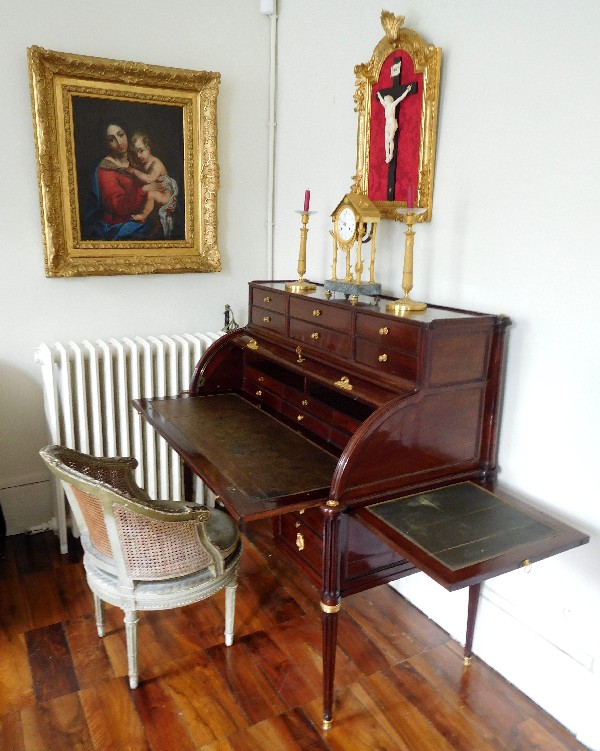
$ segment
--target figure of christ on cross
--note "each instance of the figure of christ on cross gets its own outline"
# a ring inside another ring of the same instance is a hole
[[[418,83],[414,82],[406,84],[401,83],[401,58],[395,58],[391,70],[392,84],[391,88],[378,90],[377,96],[385,111],[385,160],[388,165],[387,196],[388,201],[395,201],[395,190],[398,144],[398,136],[400,109],[396,115],[396,108],[408,94],[416,94],[418,89]]]

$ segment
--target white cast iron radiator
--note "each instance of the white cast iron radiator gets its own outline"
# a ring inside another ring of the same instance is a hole
[[[45,410],[52,442],[98,456],[133,456],[139,461],[135,479],[153,499],[181,500],[183,496],[182,470],[179,458],[131,406],[131,400],[140,397],[173,396],[188,388],[195,365],[205,351],[221,334],[208,332],[167,336],[154,336],[90,341],[47,344],[40,345],[35,351],[35,359],[42,368]],[[67,553],[67,526],[64,494],[61,485],[57,481],[55,499],[56,515],[61,551]]]

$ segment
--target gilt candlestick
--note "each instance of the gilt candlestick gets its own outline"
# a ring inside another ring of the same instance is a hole
[[[297,211],[301,216],[302,225],[300,231],[300,244],[297,270],[299,277],[297,281],[285,284],[286,291],[298,293],[308,293],[316,291],[316,286],[303,278],[306,271],[306,251],[309,216],[317,212],[305,210]],[[307,203],[305,198],[305,208]]]
[[[413,287],[413,258],[414,232],[412,228],[419,215],[425,213],[426,209],[422,208],[403,208],[396,208],[397,212],[403,215],[407,228],[405,235],[405,245],[404,260],[402,282],[402,288],[404,292],[404,297],[395,301],[387,303],[386,310],[397,315],[403,315],[408,312],[421,311],[425,310],[427,306],[425,303],[412,300],[409,295]]]

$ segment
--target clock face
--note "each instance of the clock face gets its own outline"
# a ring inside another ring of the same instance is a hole
[[[354,213],[351,208],[345,207],[340,212],[337,218],[337,231],[339,239],[344,242],[348,242],[355,235],[356,227],[356,218]]]

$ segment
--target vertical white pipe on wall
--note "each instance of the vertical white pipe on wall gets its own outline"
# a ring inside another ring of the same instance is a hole
[[[269,130],[268,149],[268,186],[267,209],[267,268],[268,278],[273,278],[274,272],[274,251],[273,247],[274,225],[274,180],[275,160],[276,96],[277,48],[277,0],[260,0],[260,13],[270,16],[270,69],[269,92],[269,111],[268,126]]]

